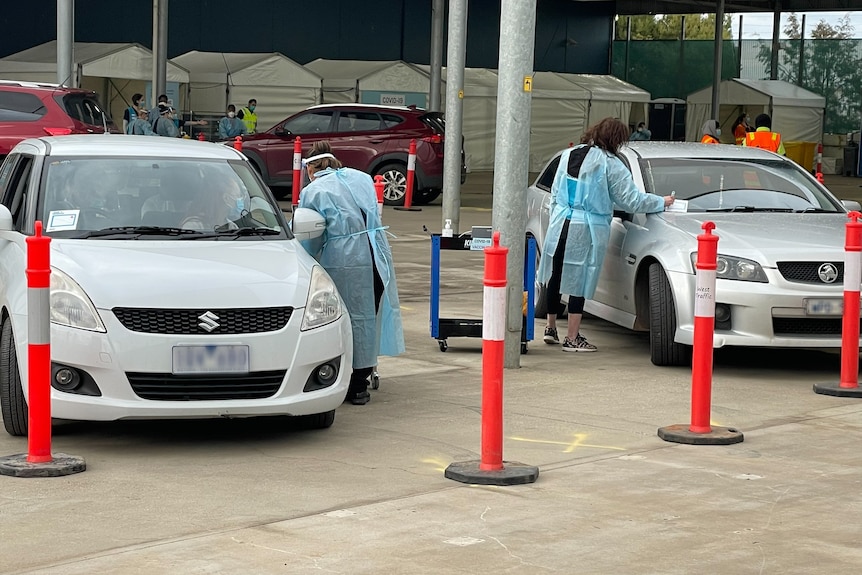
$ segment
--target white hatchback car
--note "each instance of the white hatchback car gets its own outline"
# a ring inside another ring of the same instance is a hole
[[[15,147],[0,168],[0,400],[4,426],[11,435],[27,434],[27,361],[28,323],[25,239],[34,233],[34,223],[41,220],[45,235],[50,236],[51,276],[50,305],[52,416],[59,419],[84,420],[239,417],[271,415],[301,416],[309,427],[328,428],[346,394],[352,363],[352,338],[349,318],[330,277],[300,245],[272,196],[243,155],[227,146],[187,140],[136,136],[87,135],[24,140]],[[322,219],[299,209],[293,230],[311,237],[322,233]]]
[[[624,145],[619,155],[630,168],[639,190],[664,196],[675,192],[677,200],[671,210],[650,215],[614,212],[606,255],[594,299],[587,300],[584,311],[627,328],[650,333],[651,361],[657,365],[686,365],[690,360],[693,326],[697,239],[706,220],[716,223],[714,234],[719,236],[714,345],[808,348],[835,348],[841,345],[843,298],[844,240],[848,209],[860,209],[857,202],[841,202],[794,161],[763,150],[729,145],[659,142],[637,142]],[[547,227],[551,185],[560,159],[559,152],[545,167],[527,193],[527,231],[535,235],[541,249]]]

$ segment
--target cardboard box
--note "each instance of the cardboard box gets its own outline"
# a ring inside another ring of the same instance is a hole
[[[824,159],[828,157],[833,158],[843,158],[843,146],[840,146],[824,145],[822,154]]]
[[[824,148],[830,147],[843,146],[840,142],[839,135],[837,134],[823,134],[823,142]],[[825,156],[825,149],[824,154]]]
[[[843,174],[843,158],[829,157],[824,156],[822,160],[822,174],[834,175]]]

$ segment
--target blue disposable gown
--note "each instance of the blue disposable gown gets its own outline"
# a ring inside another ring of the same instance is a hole
[[[141,117],[137,117],[129,123],[128,129],[127,133],[131,135],[149,135],[154,136],[158,135],[152,130],[148,121],[140,118]]]
[[[640,192],[636,187],[629,171],[620,158],[593,146],[585,156],[578,178],[570,177],[567,167],[572,147],[563,152],[552,185],[549,224],[545,237],[538,275],[540,282],[547,283],[551,278],[553,260],[565,220],[570,220],[562,271],[560,293],[593,298],[610,235],[610,224],[615,203],[629,213],[664,211],[664,200],[661,196]]]
[[[337,170],[328,169],[317,172],[313,181],[302,190],[299,206],[316,211],[325,218],[327,227],[322,237],[302,242],[307,251],[314,256],[333,279],[350,315],[354,344],[353,369],[377,366],[377,355],[398,355],[404,351],[403,331],[393,261],[385,230],[378,214],[376,193],[369,175],[351,168],[342,168]],[[385,288],[381,299],[379,313],[375,313],[372,249],[374,262]]]

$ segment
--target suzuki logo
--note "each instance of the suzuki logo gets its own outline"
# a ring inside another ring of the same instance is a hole
[[[838,277],[838,271],[835,265],[827,262],[821,265],[818,269],[818,276],[821,281],[828,284],[834,283]]]
[[[211,311],[208,311],[203,314],[197,317],[201,321],[197,326],[208,332],[211,332],[221,326],[218,322],[219,317]]]

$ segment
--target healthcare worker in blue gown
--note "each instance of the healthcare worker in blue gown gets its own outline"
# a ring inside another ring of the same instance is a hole
[[[370,175],[357,170],[343,167],[333,154],[327,140],[314,143],[308,158],[304,161],[311,182],[302,190],[299,207],[313,209],[325,218],[327,227],[322,237],[303,241],[303,245],[332,277],[350,315],[353,337],[353,370],[346,400],[358,406],[369,402],[368,379],[377,363],[378,355],[398,355],[405,349],[394,267],[387,237],[378,212],[376,193]]]
[[[672,196],[660,196],[639,191],[635,185],[630,171],[617,154],[620,148],[629,138],[628,128],[616,118],[606,118],[586,130],[580,145],[563,151],[552,185],[549,225],[544,241],[538,276],[540,282],[546,285],[548,317],[543,340],[549,344],[559,343],[555,319],[565,311],[565,305],[561,303],[561,294],[569,294],[567,333],[562,346],[564,352],[591,352],[597,350],[579,331],[585,300],[594,296],[610,234],[610,225],[615,204],[628,213],[649,213],[662,211],[674,201]]]

